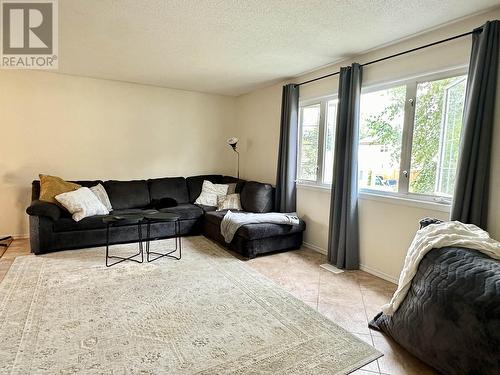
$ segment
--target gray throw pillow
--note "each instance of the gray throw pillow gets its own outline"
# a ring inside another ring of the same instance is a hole
[[[240,194],[229,194],[225,196],[219,196],[217,200],[217,211],[228,210],[242,210],[240,199]]]
[[[112,206],[107,193],[104,187],[100,183],[92,187],[90,187],[90,189],[96,196],[102,204],[106,207],[108,211],[112,211]]]
[[[229,183],[228,186],[227,195],[235,194],[236,192],[237,183]]]

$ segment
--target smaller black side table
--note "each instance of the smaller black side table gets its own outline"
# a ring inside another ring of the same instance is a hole
[[[131,261],[139,263],[143,263],[144,259],[143,254],[142,233],[142,229],[141,224],[144,218],[144,214],[125,214],[123,215],[112,215],[104,217],[103,221],[106,225],[106,267],[110,267],[119,263],[126,261]],[[138,243],[139,251],[135,254],[128,257],[112,256],[109,255],[109,237],[110,227],[118,225],[129,225],[132,224],[137,224],[138,236]],[[119,259],[112,263],[108,263],[110,259]],[[141,256],[141,260],[133,259],[140,255]]]
[[[163,257],[171,258],[176,260],[180,260],[182,255],[182,248],[180,232],[180,217],[176,214],[164,212],[158,212],[154,213],[148,213],[144,214],[144,220],[147,224],[146,249],[147,261],[151,262]],[[175,249],[162,253],[150,251],[150,241],[158,238],[151,238],[151,224],[156,222],[173,222],[175,227],[174,240],[175,238]],[[179,251],[178,257],[173,255],[171,255],[178,251]],[[157,255],[153,258],[150,258],[150,254]]]

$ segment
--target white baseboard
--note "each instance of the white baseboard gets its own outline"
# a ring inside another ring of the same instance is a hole
[[[308,248],[324,255],[327,255],[327,253],[326,249],[323,249],[320,247],[304,241],[303,244],[304,247]]]
[[[390,282],[397,284],[398,282],[398,278],[390,275],[378,270],[360,263],[360,269],[368,273],[383,279]],[[313,244],[304,241],[303,246],[324,255],[327,255],[327,250]]]
[[[15,235],[10,234],[6,234],[4,235],[0,235],[0,238],[9,237],[9,236],[16,240],[19,239],[29,239],[29,235],[27,234],[13,234]]]
[[[383,272],[362,264],[360,264],[360,269],[368,273],[395,284],[399,283],[398,282],[398,278],[396,278]]]

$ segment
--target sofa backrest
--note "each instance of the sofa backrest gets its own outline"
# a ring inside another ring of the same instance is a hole
[[[223,176],[221,184],[227,184],[236,183],[235,193],[241,193],[243,187],[246,182],[246,180],[241,179],[231,176]]]
[[[197,199],[201,192],[203,181],[207,180],[217,184],[225,184],[236,183],[236,193],[240,193],[242,208],[247,212],[272,212],[274,207],[274,188],[269,184],[265,184],[253,181],[247,181],[230,176],[214,175],[201,175],[188,177],[172,177],[144,180],[120,181],[112,180],[108,181],[94,180],[72,181],[86,187],[91,187],[100,183],[105,187],[111,202],[113,209],[143,208],[151,204],[151,201],[166,198],[173,198],[180,204],[189,202],[193,203]],[[38,199],[40,192],[40,182],[36,179],[32,184],[32,200]]]
[[[186,180],[184,177],[167,177],[169,178],[148,179],[148,184],[150,196],[151,201],[158,200],[165,198],[171,198],[176,200],[178,204],[187,203],[189,202],[189,195]]]
[[[119,181],[110,180],[104,182],[104,186],[111,202],[111,204],[114,210],[137,208],[143,208],[149,205],[151,201],[147,181],[145,180]]]
[[[188,188],[189,196],[189,200],[192,204],[198,198],[201,192],[202,188],[203,180],[207,180],[215,184],[222,184],[223,175],[200,175],[196,176],[187,177],[186,180]]]
[[[272,185],[253,181],[247,181],[244,185],[240,194],[241,204],[244,211],[259,213],[273,212],[274,207],[274,190]]]

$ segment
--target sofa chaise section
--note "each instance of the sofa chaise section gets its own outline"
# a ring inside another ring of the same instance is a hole
[[[213,211],[205,213],[205,218],[202,223],[202,233],[207,237],[250,259],[255,257],[260,254],[284,250],[297,249],[301,247],[305,226],[305,222],[301,220],[299,225],[263,224],[247,224],[238,229],[231,243],[226,244],[224,239],[220,231],[220,225],[224,216],[227,211]]]
[[[202,233],[209,238],[248,258],[253,258],[258,255],[275,251],[297,249],[301,246],[303,238],[303,232],[305,229],[305,222],[301,219],[298,225],[287,225],[267,223],[251,224],[244,225],[237,230],[233,239],[228,245],[221,234],[220,227],[221,223],[227,210],[206,212],[202,224]],[[270,184],[265,184],[253,181],[248,181],[241,185],[240,192],[241,203],[243,212],[250,212],[265,213],[273,211],[275,190]]]

